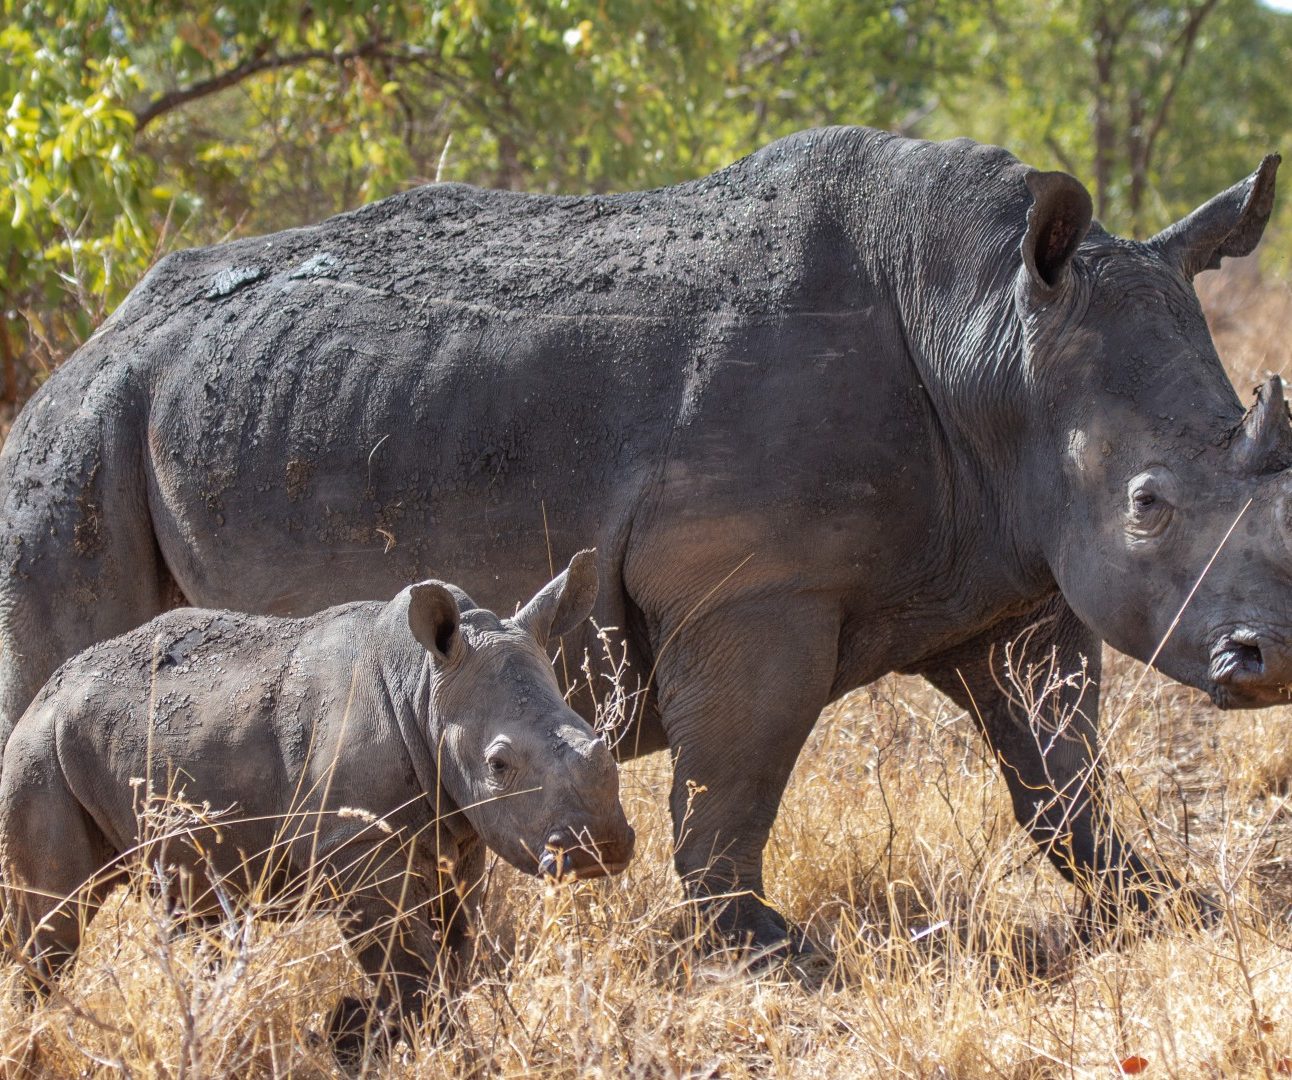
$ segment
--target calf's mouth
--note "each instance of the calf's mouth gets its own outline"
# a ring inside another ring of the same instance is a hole
[[[536,876],[559,880],[583,880],[616,874],[623,871],[629,863],[635,843],[635,834],[629,827],[626,836],[617,842],[601,843],[575,840],[571,837],[552,837],[537,862]]]

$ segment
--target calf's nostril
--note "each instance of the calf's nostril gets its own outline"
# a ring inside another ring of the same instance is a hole
[[[579,842],[569,831],[559,830],[549,835],[544,846],[549,850],[569,850],[579,846]]]
[[[548,848],[540,858],[538,866],[538,876],[559,880],[573,872],[575,868],[571,853],[558,849]]]

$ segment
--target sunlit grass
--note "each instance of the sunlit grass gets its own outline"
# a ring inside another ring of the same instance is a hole
[[[1227,918],[1210,931],[1171,926],[1119,947],[1077,945],[1079,902],[1013,823],[1003,785],[969,720],[918,681],[889,678],[829,710],[799,761],[769,851],[769,898],[820,942],[824,959],[805,975],[744,972],[679,945],[680,892],[670,868],[666,759],[638,762],[624,769],[624,800],[640,838],[635,864],[620,878],[573,887],[544,885],[497,864],[482,928],[477,982],[459,999],[457,1033],[437,1044],[428,1029],[371,1071],[394,1076],[800,1076],[1021,1077],[1118,1075],[1119,1063],[1142,1057],[1148,1076],[1279,1076],[1292,1055],[1292,930],[1283,911],[1280,868],[1291,837],[1284,806],[1289,718],[1285,710],[1218,715],[1197,696],[1117,658],[1109,676],[1108,709],[1125,713],[1109,752],[1121,820],[1161,859],[1221,896]],[[119,890],[91,926],[78,961],[52,998],[32,1009],[19,995],[20,968],[6,966],[0,998],[0,1048],[9,1076],[315,1076],[336,1074],[323,1034],[330,1008],[360,980],[333,920],[311,907],[257,908],[186,935],[177,933],[154,889]]]

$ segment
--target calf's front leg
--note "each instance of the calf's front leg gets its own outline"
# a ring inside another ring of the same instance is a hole
[[[335,1008],[329,1022],[329,1031],[339,1056],[361,1054],[365,1044],[375,1039],[387,1045],[397,1040],[400,1027],[408,1035],[432,1008],[439,1034],[451,1027],[446,1008],[464,973],[468,939],[468,912],[450,877],[423,863],[409,862],[401,867],[391,858],[385,862],[386,872],[368,875],[381,880],[351,891],[345,903],[344,933],[354,949],[361,968],[374,984],[375,992],[369,1001],[344,997]]]

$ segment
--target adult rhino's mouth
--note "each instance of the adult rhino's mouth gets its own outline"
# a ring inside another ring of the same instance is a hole
[[[1276,643],[1251,628],[1237,628],[1221,635],[1211,649],[1208,675],[1210,680],[1209,693],[1216,706],[1222,709],[1255,708],[1292,701],[1292,687],[1285,678],[1284,665],[1270,663],[1274,656],[1279,655]]]

